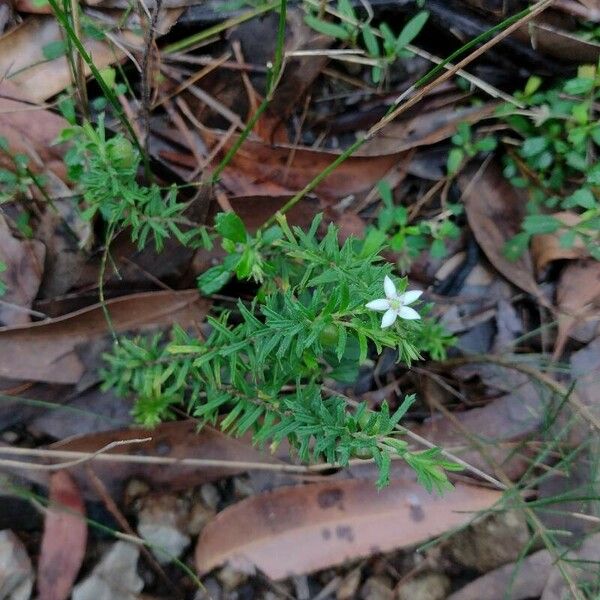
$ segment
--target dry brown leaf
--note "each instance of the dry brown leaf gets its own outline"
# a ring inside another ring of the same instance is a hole
[[[236,196],[228,198],[232,208],[240,217],[249,231],[254,231],[263,224],[282,207],[292,197],[288,195],[283,197],[271,196]],[[304,198],[285,214],[289,223],[305,228],[309,227],[315,215],[319,212],[320,206],[316,198],[309,196]],[[213,205],[215,212],[219,209]]]
[[[550,306],[535,280],[532,259],[527,251],[518,260],[512,261],[506,258],[503,251],[506,243],[521,231],[521,225],[524,214],[525,202],[517,189],[511,186],[503,176],[499,166],[491,164],[481,172],[476,173],[472,170],[459,178],[459,184],[463,192],[463,198],[469,225],[478,243],[493,266],[513,284],[532,295],[544,306]]]
[[[8,141],[9,151],[12,155],[19,153],[27,155],[31,158],[30,167],[36,173],[45,168],[55,173],[59,178],[64,179],[66,175],[66,171],[63,161],[64,145],[55,146],[53,143],[57,136],[68,124],[66,120],[54,113],[36,106],[34,99],[23,90],[10,81],[2,79],[3,70],[0,66],[0,135]],[[0,153],[0,166],[10,170],[14,168],[13,162],[6,157],[5,153]],[[0,38],[0,65],[4,58]],[[36,127],[31,126],[33,120]]]
[[[516,563],[510,564],[496,569],[480,577],[449,596],[446,600],[504,600],[508,597],[512,600],[518,600],[540,596],[543,590],[554,561],[552,555],[546,550],[541,550]],[[511,591],[507,597],[507,590]]]
[[[252,139],[244,142],[223,173],[223,182],[236,195],[283,195],[300,190],[337,158],[339,153],[285,145],[271,145],[265,142]],[[314,190],[317,194],[330,199],[336,199],[371,189],[402,157],[404,153],[396,153],[376,156],[363,156],[356,154],[345,161]],[[222,134],[215,131],[203,134],[209,144],[214,144]],[[226,145],[225,152],[234,143],[237,137],[232,136]]]
[[[13,237],[4,217],[0,214],[0,261],[6,265],[6,270],[1,274],[2,280],[6,287],[6,292],[0,299],[0,326],[11,326],[27,324],[31,321],[30,313],[26,310],[20,310],[19,307],[30,309],[38,291],[44,269],[45,246],[37,240],[19,240]]]
[[[78,345],[87,344],[108,333],[109,329],[101,305],[97,304],[61,317],[25,326],[0,329],[0,377],[22,380],[41,381],[52,383],[74,384],[78,382],[85,371],[85,367],[77,352]],[[210,303],[193,290],[180,291],[166,291],[135,294],[115,299],[107,302],[114,329],[119,332],[168,326],[177,323],[184,327],[201,322],[209,309]]]
[[[148,442],[121,446],[111,450],[110,454],[126,454],[176,459],[190,458],[211,459],[232,462],[276,463],[276,459],[269,454],[263,453],[247,442],[233,438],[207,425],[198,432],[198,424],[194,419],[161,424],[153,429],[129,428],[75,437],[52,445],[51,449],[94,453],[111,442],[132,439],[153,438]],[[204,467],[168,464],[132,463],[104,461],[96,461],[90,464],[95,473],[102,481],[113,497],[119,497],[127,480],[137,478],[163,489],[188,489],[193,486],[245,471],[244,466],[211,466]],[[93,497],[97,494],[90,485],[84,467],[76,467],[70,471],[77,478],[84,493]]]
[[[589,256],[589,252],[580,237],[577,237],[573,246],[568,248],[561,247],[560,242],[560,237],[566,230],[566,228],[562,228],[550,234],[533,235],[531,242],[531,254],[538,274],[544,271],[550,262],[557,260],[585,258]],[[565,211],[553,214],[555,218],[563,223],[568,227],[573,227],[579,224],[581,217],[574,213]]]
[[[44,531],[39,558],[37,587],[39,600],[66,600],[70,595],[73,584],[83,561],[87,540],[87,524],[85,518],[85,507],[78,487],[67,472],[61,470],[51,475],[49,489],[50,506],[45,514]]]
[[[542,424],[544,413],[542,399],[535,386],[529,382],[521,374],[504,369],[498,372],[512,389],[510,393],[494,400],[482,407],[454,413],[453,419],[440,415],[427,420],[414,430],[431,442],[443,448],[452,448],[454,453],[473,466],[488,472],[492,471],[488,459],[493,460],[507,477],[516,481],[529,466],[529,460],[524,452],[514,453],[514,443],[524,439],[538,430]],[[475,364],[473,368],[485,373],[485,367]]]
[[[195,558],[197,570],[203,574],[225,563],[242,570],[259,569],[272,579],[280,579],[329,567],[350,560],[417,544],[469,521],[475,512],[487,509],[500,499],[501,494],[492,490],[460,484],[441,498],[428,493],[414,481],[398,480],[378,492],[372,480],[342,480],[280,489],[252,497],[222,511],[204,529],[198,541]]]
[[[596,63],[600,57],[600,44],[592,40],[587,40],[573,33],[547,23],[540,22],[540,17],[536,22],[532,22],[522,26],[513,34],[515,38],[532,45],[536,51],[558,59],[562,61],[570,61],[575,64],[588,63]]]
[[[51,43],[61,41],[62,37],[57,20],[53,16],[31,15],[17,27],[0,37],[0,80],[6,78],[15,84],[35,102],[41,102],[62,91],[71,83],[70,69],[66,57],[62,56],[48,61],[44,55],[44,47]],[[85,48],[91,56],[97,69],[102,69],[124,58],[124,52],[114,44],[104,41],[89,38],[85,40]],[[168,31],[181,13],[180,9],[162,12],[158,27],[160,34]],[[134,47],[142,45],[142,39],[131,32],[125,31],[120,36],[124,45]],[[85,65],[86,76],[90,74],[89,68]]]
[[[364,144],[361,150],[364,154],[376,155],[396,152],[434,144],[449,138],[456,133],[458,124],[462,122],[475,123],[492,116],[498,104],[490,103],[480,107],[458,108],[453,105],[434,110],[420,111],[412,118],[392,122],[387,126],[375,137]]]
[[[587,318],[599,315],[600,307],[600,262],[590,259],[568,264],[562,272],[557,288],[556,301],[559,312],[558,332],[553,355],[555,361],[561,356],[570,333],[577,323]]]

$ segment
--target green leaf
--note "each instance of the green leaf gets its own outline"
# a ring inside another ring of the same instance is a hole
[[[394,203],[393,200],[393,195],[391,187],[389,183],[385,180],[380,180],[377,184],[377,188],[380,196],[383,202],[386,207],[392,207]]]
[[[526,84],[523,92],[525,96],[530,96],[534,94],[540,87],[542,83],[542,79],[539,77],[534,75],[529,78]]]
[[[342,26],[322,20],[315,16],[310,14],[304,16],[305,23],[314,30],[325,35],[345,41],[350,37],[350,33]]]
[[[600,186],[600,162],[590,168],[587,173],[586,181],[592,185],[596,186]]]
[[[579,77],[570,80],[565,83],[563,87],[563,91],[567,94],[572,95],[580,95],[589,93],[594,87],[594,78],[585,78]]]
[[[64,40],[56,40],[45,44],[42,48],[42,54],[46,60],[53,60],[62,56],[66,55],[66,44]]]
[[[233,212],[227,212],[223,213],[217,213],[215,220],[215,230],[223,237],[237,243],[243,243],[247,241],[247,232],[244,224],[240,217]]]
[[[529,245],[530,237],[528,233],[523,232],[516,235],[514,237],[507,241],[503,249],[503,254],[508,260],[515,261],[525,252]]]
[[[559,237],[559,244],[561,248],[572,248],[575,242],[576,236],[576,232],[573,230],[568,230]]]
[[[215,293],[224,287],[232,276],[233,272],[222,264],[210,268],[199,276],[197,280],[197,284],[199,289],[203,294],[208,295]]]
[[[356,21],[357,17],[354,9],[352,5],[349,0],[338,0],[337,7],[338,11],[345,16],[354,21]]]
[[[430,252],[432,257],[437,258],[442,258],[447,255],[447,250],[444,241],[441,239],[435,239],[432,244]]]
[[[379,44],[373,32],[373,31],[369,25],[363,25],[361,29],[362,36],[368,53],[370,57],[376,58],[380,56],[380,51]]]
[[[571,208],[578,206],[588,209],[594,209],[598,204],[591,190],[587,188],[581,188],[573,193],[563,201],[562,206],[566,208]]]
[[[524,158],[529,158],[541,153],[548,147],[549,143],[549,139],[543,136],[536,137],[530,137],[525,140],[521,148],[520,153]]]
[[[421,11],[411,19],[407,23],[402,30],[397,39],[395,47],[396,53],[398,53],[414,40],[420,32],[425,24],[429,16],[428,11]]]
[[[447,161],[447,169],[449,174],[454,175],[458,173],[462,164],[464,157],[464,151],[460,148],[452,148],[449,153]]]
[[[497,145],[497,141],[495,137],[491,136],[486,136],[475,143],[476,149],[483,152],[488,152],[496,149]]]
[[[552,233],[561,227],[561,222],[551,215],[546,215],[540,214],[538,215],[530,215],[526,216],[523,222],[523,227],[524,231],[532,235],[539,234],[545,234]]]
[[[367,257],[378,252],[385,243],[387,239],[386,235],[382,230],[372,228],[368,230],[367,235],[366,235],[360,252],[360,256]]]

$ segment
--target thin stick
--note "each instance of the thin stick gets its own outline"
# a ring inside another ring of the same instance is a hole
[[[68,453],[74,458],[66,462],[49,465],[26,463],[19,463],[20,468],[24,465],[30,464],[32,468],[39,470],[47,470],[52,471],[69,468],[91,461],[103,456],[103,454],[115,448],[128,445],[145,443],[151,441],[151,437],[147,438],[113,441],[92,453]],[[1,447],[0,452],[7,454],[13,454],[47,456],[55,451],[38,449],[38,453],[18,452],[24,450],[36,450],[11,447]]]

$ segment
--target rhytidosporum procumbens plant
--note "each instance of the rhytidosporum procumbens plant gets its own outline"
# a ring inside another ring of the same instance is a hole
[[[202,423],[219,423],[221,428],[237,436],[252,430],[255,443],[275,447],[286,438],[303,461],[323,459],[333,464],[345,464],[353,457],[372,458],[379,468],[378,486],[387,484],[392,455],[402,457],[416,472],[421,483],[429,490],[442,491],[450,486],[445,471],[458,468],[443,458],[438,450],[410,451],[398,424],[415,399],[409,395],[393,413],[385,402],[377,412],[370,412],[365,405],[348,406],[348,399],[329,390],[337,382],[353,382],[372,351],[394,350],[401,362],[408,364],[426,353],[441,357],[451,340],[435,322],[425,316],[430,308],[417,302],[421,293],[406,290],[407,281],[393,276],[391,266],[380,258],[381,243],[371,238],[360,240],[350,238],[340,246],[337,228],[331,224],[321,241],[316,237],[321,218],[317,216],[309,231],[289,227],[284,217],[279,217],[277,225],[251,236],[235,213],[219,214],[215,227],[228,254],[223,264],[199,277],[200,288],[206,292],[218,289],[233,275],[261,283],[253,302],[238,301],[233,310],[224,310],[208,319],[207,333],[203,339],[176,327],[167,341],[159,336],[150,339],[122,340],[106,358],[107,367],[103,373],[105,386],[136,397],[135,416],[142,424],[153,425],[172,416],[174,407],[185,408]]]
[[[191,246],[208,243],[204,228],[198,227],[184,216],[188,204],[178,201],[177,186],[172,185],[166,191],[156,184],[146,186],[138,184],[137,175],[141,161],[140,152],[121,134],[108,138],[105,130],[102,114],[95,126],[87,122],[80,126],[75,124],[63,130],[58,141],[69,141],[71,146],[65,155],[69,178],[76,182],[82,194],[82,216],[90,220],[99,213],[110,227],[116,230],[129,228],[132,240],[141,250],[151,240],[157,250],[161,250],[167,237],[175,237],[182,245]]]

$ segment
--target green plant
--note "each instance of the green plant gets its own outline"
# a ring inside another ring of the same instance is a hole
[[[454,146],[449,153],[447,161],[447,170],[449,175],[455,175],[460,171],[464,164],[465,160],[472,158],[481,152],[490,152],[496,149],[497,145],[497,141],[495,137],[490,135],[473,139],[472,126],[466,122],[462,122],[457,126],[457,131],[452,137],[452,142]]]
[[[585,245],[591,255],[600,261],[599,233],[600,229],[600,164],[598,160],[600,143],[600,111],[597,106],[600,99],[600,76],[596,67],[588,65],[579,68],[578,76],[548,90],[542,90],[542,79],[531,77],[524,90],[516,96],[529,108],[525,111],[515,111],[513,107],[503,106],[497,115],[519,136],[516,150],[511,139],[504,160],[504,176],[516,187],[526,189],[529,195],[528,214],[523,221],[523,232],[510,241],[505,250],[508,257],[518,257],[527,246],[532,235],[560,232],[560,244],[567,249],[577,243]],[[564,212],[572,213],[573,217],[565,220]]]
[[[44,184],[44,180],[43,176],[33,174],[29,168],[29,159],[27,155],[23,154],[12,154],[9,150],[8,140],[0,136],[0,153],[7,158],[12,165],[11,169],[0,168],[0,205],[4,203],[11,202],[25,197],[29,190],[30,186],[35,185],[41,188]]]
[[[238,301],[234,309],[208,319],[210,327],[205,339],[199,339],[176,327],[168,341],[158,336],[151,339],[121,340],[106,357],[107,367],[103,372],[104,386],[136,397],[135,416],[142,424],[153,425],[172,416],[175,407],[184,407],[202,423],[220,423],[221,428],[238,436],[252,429],[255,443],[277,445],[286,438],[302,460],[323,458],[330,463],[346,464],[351,457],[371,458],[379,465],[379,487],[387,484],[391,457],[396,454],[414,468],[423,486],[441,492],[450,486],[444,470],[458,468],[434,450],[415,452],[409,449],[397,425],[415,399],[408,396],[392,414],[386,403],[376,412],[370,412],[364,403],[351,410],[344,396],[323,391],[326,381],[353,382],[361,365],[367,362],[371,350],[395,349],[401,362],[409,364],[426,351],[441,356],[452,339],[427,318],[414,318],[413,312],[391,324],[386,316],[382,326],[372,299],[381,296],[385,279],[387,300],[395,311],[417,296],[390,295],[391,267],[378,256],[382,245],[350,238],[340,247],[337,228],[331,224],[321,242],[316,238],[321,217],[316,218],[308,232],[289,227],[283,216],[274,227],[251,237],[238,217],[228,213],[217,218],[217,230],[223,238],[223,245],[233,259],[224,272],[260,281],[265,273],[269,274],[250,304]],[[213,273],[200,276],[200,286],[225,282]],[[397,282],[399,292],[406,290],[406,279]]]
[[[316,2],[305,1],[304,8],[306,13],[304,19],[306,24],[316,31],[348,43],[352,46],[363,46],[368,58],[376,63],[372,68],[372,79],[374,83],[379,83],[382,79],[386,68],[399,58],[405,58],[413,55],[406,48],[420,32],[428,19],[429,14],[426,10],[418,13],[406,23],[398,35],[395,35],[387,23],[383,22],[377,28],[372,26],[370,17],[365,21],[360,21],[356,12],[349,0],[338,0],[336,13],[338,17],[335,22],[325,20],[321,14],[321,5]]]
[[[58,142],[70,141],[71,146],[64,156],[69,178],[77,184],[82,196],[82,217],[90,221],[96,214],[100,214],[110,227],[116,229],[129,228],[133,240],[141,250],[149,240],[153,240],[156,249],[160,251],[168,237],[174,237],[185,246],[204,244],[208,242],[205,229],[189,221],[184,215],[188,205],[178,201],[178,188],[174,184],[165,191],[156,184],[145,186],[137,183],[137,174],[142,159],[139,150],[120,134],[108,139],[104,125],[104,120],[101,114],[96,127],[87,122],[80,126],[73,124],[61,132]]]
[[[446,240],[455,239],[460,235],[460,229],[454,222],[452,218],[461,214],[463,206],[455,204],[447,204],[446,209],[433,219],[410,223],[408,211],[406,207],[394,204],[392,191],[388,183],[382,180],[378,185],[379,193],[384,205],[378,214],[376,224],[370,226],[367,230],[367,239],[388,243],[390,247],[397,255],[398,266],[401,272],[407,272],[413,262],[427,248],[433,257],[441,258],[447,255]]]
[[[0,278],[0,296],[4,295],[6,292],[7,288],[5,282],[3,282]],[[0,274],[6,271],[7,270],[7,266],[4,262],[0,261]]]

